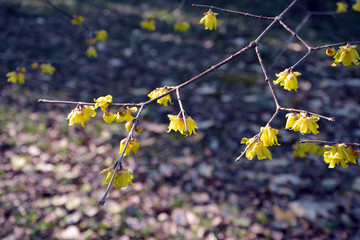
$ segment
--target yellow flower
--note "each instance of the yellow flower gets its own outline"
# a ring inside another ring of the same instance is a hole
[[[189,23],[185,21],[179,21],[181,22],[177,22],[174,26],[174,30],[182,32],[183,31],[187,31],[190,27]]]
[[[69,120],[69,124],[67,125],[71,126],[75,124],[76,123],[78,123],[82,125],[82,127],[85,127],[84,123],[90,119],[90,117],[95,117],[96,115],[95,108],[92,106],[85,106],[79,105],[81,106],[78,106],[70,112],[66,119],[67,120]]]
[[[160,88],[157,88],[150,93],[149,92],[148,96],[150,99],[154,99],[168,92],[169,91],[165,88],[164,87]],[[169,101],[171,105],[172,103],[171,99],[170,94],[167,95],[157,100],[157,103],[161,105],[161,104],[167,107]]]
[[[130,140],[125,150],[124,155],[124,156],[128,155],[132,150],[135,154],[138,151],[139,147],[139,141],[136,139],[132,139],[134,140]],[[126,143],[126,139],[122,139],[124,140],[121,140],[119,150],[119,154],[121,155],[124,150]]]
[[[32,63],[31,67],[33,70],[37,70],[39,67],[39,63],[37,62],[33,62],[35,63]]]
[[[337,8],[336,12],[340,13],[341,12],[346,12],[348,7],[348,4],[347,4],[343,2],[337,2],[336,5],[337,3]]]
[[[128,122],[125,124],[125,128],[127,131],[131,131],[131,130],[133,126],[133,122],[131,121],[132,122]],[[135,127],[134,131],[138,133],[141,133],[143,129],[142,128],[140,124],[137,124]]]
[[[106,30],[98,30],[100,31],[95,31],[95,33],[96,35],[94,40],[96,41],[100,41],[105,42],[108,38],[108,34]]]
[[[130,122],[135,118],[131,115],[132,111],[132,110],[127,107],[126,108],[122,107],[121,107],[116,115],[116,122],[120,122],[127,121],[125,122]]]
[[[216,15],[218,15],[217,13],[213,13],[211,9],[207,12],[203,14],[206,15],[200,20],[199,24],[204,24],[205,26],[205,30],[211,30],[215,29],[216,31],[217,23]]]
[[[328,55],[330,57],[334,56],[336,52],[335,48],[333,47],[328,47],[326,50],[326,55]]]
[[[330,66],[335,66],[339,63],[340,63],[341,61],[344,66],[348,66],[352,64],[353,62],[355,65],[359,65],[358,59],[360,59],[358,52],[356,50],[356,45],[351,45],[347,44],[346,46],[340,46],[339,50],[336,53],[334,57],[334,63]]]
[[[114,116],[116,115],[108,111],[106,111],[106,113],[105,111],[103,115],[103,119],[106,123],[110,124],[114,121],[116,116]]]
[[[140,24],[141,28],[142,28],[149,31],[155,31],[156,27],[155,25],[155,21],[153,19],[152,21],[152,16],[150,13],[147,17],[147,19],[140,22]]]
[[[358,11],[360,12],[360,0],[356,0],[356,2],[352,7],[353,10]]]
[[[113,181],[115,186],[120,189],[120,188],[127,187],[128,184],[134,185],[132,182],[133,177],[132,173],[127,170],[122,170],[124,171],[119,171],[119,173],[115,173],[115,176]],[[103,182],[103,184],[109,184],[114,174],[114,169],[112,168],[106,168],[108,169],[104,169],[98,174],[101,174],[106,173],[105,178]]]
[[[263,144],[265,147],[272,146],[275,144],[278,145],[280,145],[277,140],[277,136],[276,136],[279,132],[279,130],[269,127],[271,126],[267,126],[265,127],[261,127],[262,134],[261,135],[260,140]]]
[[[300,117],[300,115],[295,113],[290,113],[286,114],[286,116],[287,119],[285,129],[287,129],[295,131],[300,131],[300,129],[299,128],[295,129],[293,129],[294,126],[296,122]]]
[[[101,107],[101,111],[104,112],[105,112],[105,110],[109,105],[112,101],[113,97],[110,95],[108,95],[104,97],[100,97],[96,99],[93,100],[96,102],[95,107],[95,109],[99,107]]]
[[[25,82],[25,77],[24,72],[25,74],[26,70],[25,68],[19,68],[21,69],[17,69],[17,71],[8,72],[6,75],[7,79],[7,82],[11,82],[15,84],[19,83],[20,84],[24,84]]]
[[[293,90],[297,91],[298,85],[297,75],[298,76],[302,74],[298,72],[291,72],[293,71],[289,69],[285,69],[284,71],[275,75],[279,78],[278,79],[273,81],[273,82],[275,85],[280,84],[280,86],[284,86],[284,90],[285,89],[289,91]]]
[[[308,153],[313,153],[318,155],[319,156],[323,155],[325,150],[323,147],[316,143],[307,142],[305,143],[298,143],[293,145],[293,149],[294,149],[293,153],[293,157],[306,158]]]
[[[84,20],[84,17],[82,16],[75,16],[72,20],[71,18],[71,23],[74,25],[81,25]]]
[[[347,168],[349,166],[345,163],[352,163],[356,164],[356,157],[358,157],[352,149],[347,147],[344,143],[340,143],[342,144],[336,144],[332,146],[326,145],[325,148],[329,148],[329,150],[325,151],[324,155],[324,159],[325,163],[329,164],[329,168],[334,168],[336,163],[337,164],[341,163],[341,164],[343,168]]]
[[[53,74],[55,71],[56,70],[55,67],[54,67],[49,63],[44,63],[40,65],[41,70],[41,74],[46,74],[53,75]]]
[[[192,133],[196,134],[195,129],[197,129],[197,127],[196,123],[191,117],[187,116],[186,117],[186,123],[188,128],[189,134],[186,133],[186,129],[183,118],[182,118],[178,116],[172,115],[169,114],[168,116],[170,120],[170,122],[167,133],[168,133],[172,130],[176,132],[177,131],[178,131],[183,135],[187,136],[192,134]]]
[[[86,53],[86,54],[88,58],[94,57],[95,59],[97,56],[97,52],[95,47],[93,46],[91,46],[87,48]]]
[[[269,151],[259,139],[257,139],[255,143],[253,143],[254,139],[254,138],[249,139],[245,138],[244,137],[241,141],[241,145],[245,143],[247,147],[251,144],[252,144],[248,149],[246,152],[246,155],[245,155],[248,160],[252,160],[256,155],[258,159],[258,160],[262,160],[268,158],[271,160],[272,160],[271,152]]]
[[[300,116],[301,117],[297,120],[292,128],[292,130],[296,131],[300,131],[301,134],[308,134],[312,133],[315,135],[319,133],[317,129],[319,128],[318,124],[316,122],[320,119],[319,117],[314,115],[310,116],[308,116],[304,113],[301,113]]]

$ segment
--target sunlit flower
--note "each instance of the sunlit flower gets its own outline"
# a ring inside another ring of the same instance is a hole
[[[353,62],[355,65],[359,65],[360,64],[358,60],[359,59],[360,59],[359,55],[356,49],[356,45],[350,45],[348,44],[344,46],[340,46],[334,57],[334,63],[330,66],[335,66],[339,63],[340,63],[341,61],[344,66],[348,66],[352,64]]]
[[[168,92],[168,90],[164,87],[160,88],[157,88],[150,93],[149,92],[148,96],[150,99],[154,99]],[[167,95],[157,100],[157,103],[161,105],[161,104],[165,106],[165,108],[168,104],[169,101],[171,105],[172,103],[171,99],[170,94]]]
[[[82,16],[75,16],[72,20],[71,18],[71,23],[74,25],[81,25],[83,23],[84,19],[84,17]]]
[[[360,12],[360,0],[356,0],[356,2],[352,7],[353,10]]]
[[[246,152],[246,154],[245,155],[248,160],[252,160],[256,155],[258,159],[258,160],[262,160],[268,158],[271,160],[272,160],[271,152],[268,150],[260,140],[261,139],[257,139],[255,143],[252,142],[254,142],[254,138],[249,139],[245,138],[244,137],[241,141],[241,144],[246,144],[247,147],[250,146]]]
[[[100,41],[105,42],[108,38],[108,34],[106,30],[97,30],[99,31],[95,31],[95,41]]]
[[[25,82],[25,75],[26,69],[24,68],[19,68],[15,71],[9,72],[6,74],[7,80],[9,82],[11,82],[15,84],[24,84]]]
[[[187,31],[190,27],[189,23],[185,21],[179,21],[181,22],[177,22],[174,26],[174,30],[182,32],[183,31]]]
[[[120,189],[120,188],[127,187],[128,184],[134,185],[132,182],[133,177],[132,173],[127,170],[123,170],[116,173],[115,174],[113,182],[116,187]],[[106,173],[105,178],[103,182],[103,184],[109,184],[114,174],[114,169],[112,168],[106,168],[108,169],[104,169],[98,174],[101,174]]]
[[[126,122],[130,122],[135,118],[131,115],[132,111],[132,110],[127,107],[125,108],[126,107],[121,107],[116,115],[116,117],[115,121],[117,122],[121,122],[126,121]]]
[[[35,63],[32,63],[31,67],[33,70],[37,70],[39,67],[39,63],[37,62],[33,62]]]
[[[112,101],[113,97],[110,95],[108,95],[104,97],[100,97],[96,99],[93,100],[96,102],[95,107],[95,109],[99,107],[101,107],[101,111],[104,112],[105,112],[105,110],[109,105]]]
[[[189,134],[186,133],[186,129],[183,118],[179,117],[180,116],[171,115],[169,114],[168,116],[170,120],[170,123],[168,129],[168,133],[172,130],[176,132],[177,131],[178,131],[183,135],[187,136],[192,134],[192,133],[196,134],[195,129],[197,129],[197,127],[196,123],[191,117],[187,116],[186,117],[186,123],[188,128]]]
[[[261,127],[262,134],[261,135],[260,140],[263,144],[265,147],[272,146],[275,144],[278,145],[280,145],[277,140],[277,135],[279,132],[279,130],[269,127],[271,126],[267,126],[265,127]]]
[[[49,63],[44,63],[40,65],[41,70],[41,74],[44,74],[53,75],[53,74],[55,71],[56,70],[55,67],[54,67]]]
[[[127,122],[125,125],[125,129],[128,131],[132,131],[131,130],[133,126],[133,121],[129,121],[131,122]],[[142,128],[140,124],[137,124],[135,127],[134,131],[137,133],[141,133],[143,129]]]
[[[308,116],[307,114],[303,113],[301,113],[300,116],[301,117],[297,120],[292,128],[292,130],[296,131],[300,131],[301,134],[309,134],[311,133],[315,135],[319,133],[320,132],[316,129],[320,128],[316,122],[320,119],[319,117],[314,115]]]
[[[297,91],[298,85],[297,75],[298,76],[302,74],[298,72],[294,72],[292,71],[293,70],[287,69],[282,72],[275,75],[279,78],[278,79],[273,81],[273,82],[275,85],[280,84],[280,86],[284,86],[284,90],[285,89],[289,91],[293,90]]]
[[[323,147],[316,143],[306,142],[304,143],[298,143],[293,145],[293,149],[294,149],[293,153],[293,157],[306,158],[308,153],[311,153],[316,154],[319,156],[323,155],[325,150]]]
[[[336,144],[332,146],[327,145],[324,147],[328,149],[324,154],[324,160],[326,164],[329,164],[329,168],[334,168],[336,163],[337,164],[341,164],[343,168],[347,168],[348,167],[347,163],[352,163],[356,164],[356,157],[358,157],[355,153],[351,148],[347,148],[346,144],[342,143],[340,144]]]
[[[336,51],[334,47],[328,47],[326,50],[326,55],[328,55],[330,57],[334,56],[336,53]]]
[[[217,13],[213,13],[211,9],[207,12],[203,14],[206,15],[200,20],[199,24],[204,24],[205,26],[205,30],[216,30],[217,26],[217,22],[216,15],[218,15]]]
[[[92,106],[85,106],[81,105],[79,106],[78,106],[70,112],[66,119],[67,120],[69,120],[69,124],[67,125],[71,126],[77,123],[82,125],[82,127],[85,127],[84,123],[90,119],[90,117],[95,117],[96,115],[95,108]]]
[[[103,119],[106,123],[111,124],[115,119],[116,115],[108,111],[106,111],[105,113],[104,111],[103,118]]]
[[[135,154],[138,151],[139,147],[139,141],[137,139],[134,139],[130,140],[125,150],[124,155],[124,156],[128,155],[132,150]],[[126,143],[126,139],[122,139],[124,140],[121,140],[119,150],[119,154],[123,154],[122,153],[124,150]]]
[[[336,5],[337,3],[337,8],[336,12],[340,13],[341,12],[346,12],[348,7],[348,4],[344,2],[337,2]]]
[[[299,127],[296,129],[293,128],[296,122],[300,117],[300,114],[294,113],[290,113],[286,114],[286,116],[287,119],[285,129],[287,129],[295,131],[300,131]]]
[[[94,57],[95,59],[97,56],[97,51],[95,47],[93,46],[89,46],[86,51],[86,54],[88,58]]]
[[[155,25],[155,21],[152,19],[152,15],[150,13],[147,17],[147,19],[140,22],[140,24],[141,28],[142,28],[149,31],[155,31],[156,27]]]

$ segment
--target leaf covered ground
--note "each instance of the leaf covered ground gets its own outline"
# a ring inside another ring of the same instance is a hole
[[[273,114],[275,106],[257,61],[255,53],[251,51],[182,91],[183,104],[187,113],[195,119],[199,127],[197,134],[186,138],[176,133],[166,133],[168,122],[167,114],[177,114],[179,110],[176,103],[168,107],[154,105],[147,108],[142,121],[144,132],[136,136],[140,141],[139,153],[128,157],[123,165],[134,173],[134,185],[120,190],[113,187],[104,206],[97,206],[106,188],[99,173],[102,169],[112,166],[118,157],[118,142],[127,135],[122,124],[107,125],[101,118],[101,113],[86,123],[86,127],[70,126],[65,118],[74,106],[41,104],[36,101],[41,98],[92,102],[94,98],[108,94],[114,95],[114,102],[138,102],[147,100],[146,95],[156,87],[176,85],[189,79],[236,52],[258,36],[269,22],[256,20],[234,15],[218,13],[218,31],[206,31],[197,23],[206,9],[191,8],[191,2],[186,1],[182,13],[191,26],[189,31],[181,33],[172,30],[179,10],[173,11],[181,2],[153,1],[52,1],[58,6],[73,14],[83,15],[87,24],[95,29],[106,29],[110,39],[104,44],[97,44],[98,59],[88,59],[85,55],[87,34],[82,28],[71,25],[66,17],[50,8],[42,1],[4,1],[0,2],[1,65],[0,100],[0,239],[296,239],[360,239],[360,178],[357,164],[344,169],[339,166],[330,170],[321,158],[311,155],[305,159],[292,158],[292,145],[304,136],[284,129],[285,118],[283,113],[272,125],[279,130],[279,147],[272,147],[273,160],[233,162],[245,147],[240,144],[241,138],[254,136]],[[359,142],[360,128],[358,119],[360,114],[359,99],[360,80],[359,67],[330,67],[331,61],[323,52],[317,52],[298,67],[302,75],[298,92],[285,92],[281,87],[275,87],[280,101],[286,106],[298,108],[337,118],[335,124],[320,119],[320,134],[315,138],[332,141]],[[315,46],[330,43],[357,40],[359,13],[350,13],[333,17],[318,17],[309,21],[299,33],[309,43]],[[259,1],[212,1],[199,3],[272,16],[280,13],[289,1],[277,1],[265,3],[259,8]],[[279,27],[269,33],[261,46],[265,65],[269,66],[290,35]],[[294,63],[306,53],[300,42],[294,41],[272,71],[272,76]],[[6,82],[5,75],[22,64],[28,69],[25,85],[13,85]],[[57,68],[53,76],[41,75],[29,67],[33,60],[48,60]],[[147,13],[152,13],[157,22],[157,30],[149,33],[139,28],[139,23]],[[304,16],[303,8],[295,8],[283,19],[294,29]],[[303,6],[316,10],[335,10],[333,4],[326,1],[300,1]]]

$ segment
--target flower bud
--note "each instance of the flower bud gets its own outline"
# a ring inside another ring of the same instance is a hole
[[[330,57],[334,56],[336,52],[335,48],[333,47],[328,47],[326,50],[326,55],[328,55]]]

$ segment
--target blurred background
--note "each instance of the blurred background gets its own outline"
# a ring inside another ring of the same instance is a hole
[[[186,137],[174,132],[167,134],[168,115],[180,112],[177,103],[167,107],[156,105],[149,106],[142,116],[143,133],[136,135],[140,142],[139,152],[125,159],[124,166],[133,172],[135,185],[120,190],[112,186],[104,207],[97,206],[107,187],[102,184],[104,176],[97,174],[103,169],[113,166],[118,157],[118,144],[127,134],[123,124],[106,124],[101,118],[101,114],[87,122],[85,129],[78,125],[69,127],[65,116],[76,106],[40,104],[36,102],[39,98],[92,102],[94,98],[111,94],[116,102],[139,102],[148,100],[147,94],[157,87],[177,85],[195,76],[239,50],[252,41],[265,29],[270,22],[226,13],[218,12],[218,30],[205,31],[199,20],[208,9],[191,7],[192,3],[205,4],[267,16],[277,16],[291,1],[185,1],[181,9],[181,1],[53,0],[55,5],[71,14],[84,16],[86,24],[95,30],[104,29],[110,34],[107,43],[97,43],[98,58],[90,59],[85,56],[87,32],[83,28],[71,25],[69,19],[39,0],[0,0],[0,121],[0,238],[8,240],[17,239],[308,239],[360,239],[360,178],[357,164],[344,169],[340,166],[329,170],[323,159],[311,154],[307,159],[292,158],[292,145],[303,137],[332,141],[359,142],[359,94],[360,87],[359,66],[331,67],[332,60],[322,51],[316,52],[295,69],[300,72],[298,93],[289,92],[276,85],[275,89],[282,106],[302,109],[337,118],[335,123],[319,120],[319,136],[306,136],[285,130],[285,114],[281,113],[271,126],[278,129],[280,147],[270,147],[274,159],[262,161],[242,159],[237,163],[233,162],[245,147],[239,143],[243,137],[251,138],[265,125],[276,109],[253,50],[181,91],[184,109],[198,123],[197,135]],[[312,46],[348,41],[358,41],[360,12],[352,12],[345,14],[311,18],[298,34]],[[270,31],[261,43],[260,48],[266,67],[270,66],[291,35],[278,25]],[[314,11],[336,11],[335,1],[301,1],[283,19],[294,30],[306,14],[304,8]],[[271,71],[271,77],[298,61],[307,51],[296,39],[289,46]],[[27,68],[25,85],[14,85],[6,81],[6,73],[22,66]],[[41,75],[30,68],[32,61],[52,62],[57,69],[53,76]],[[151,13],[156,22],[156,31],[150,32],[141,29],[138,23]],[[190,29],[185,32],[174,31],[173,24],[182,18],[190,23]]]

